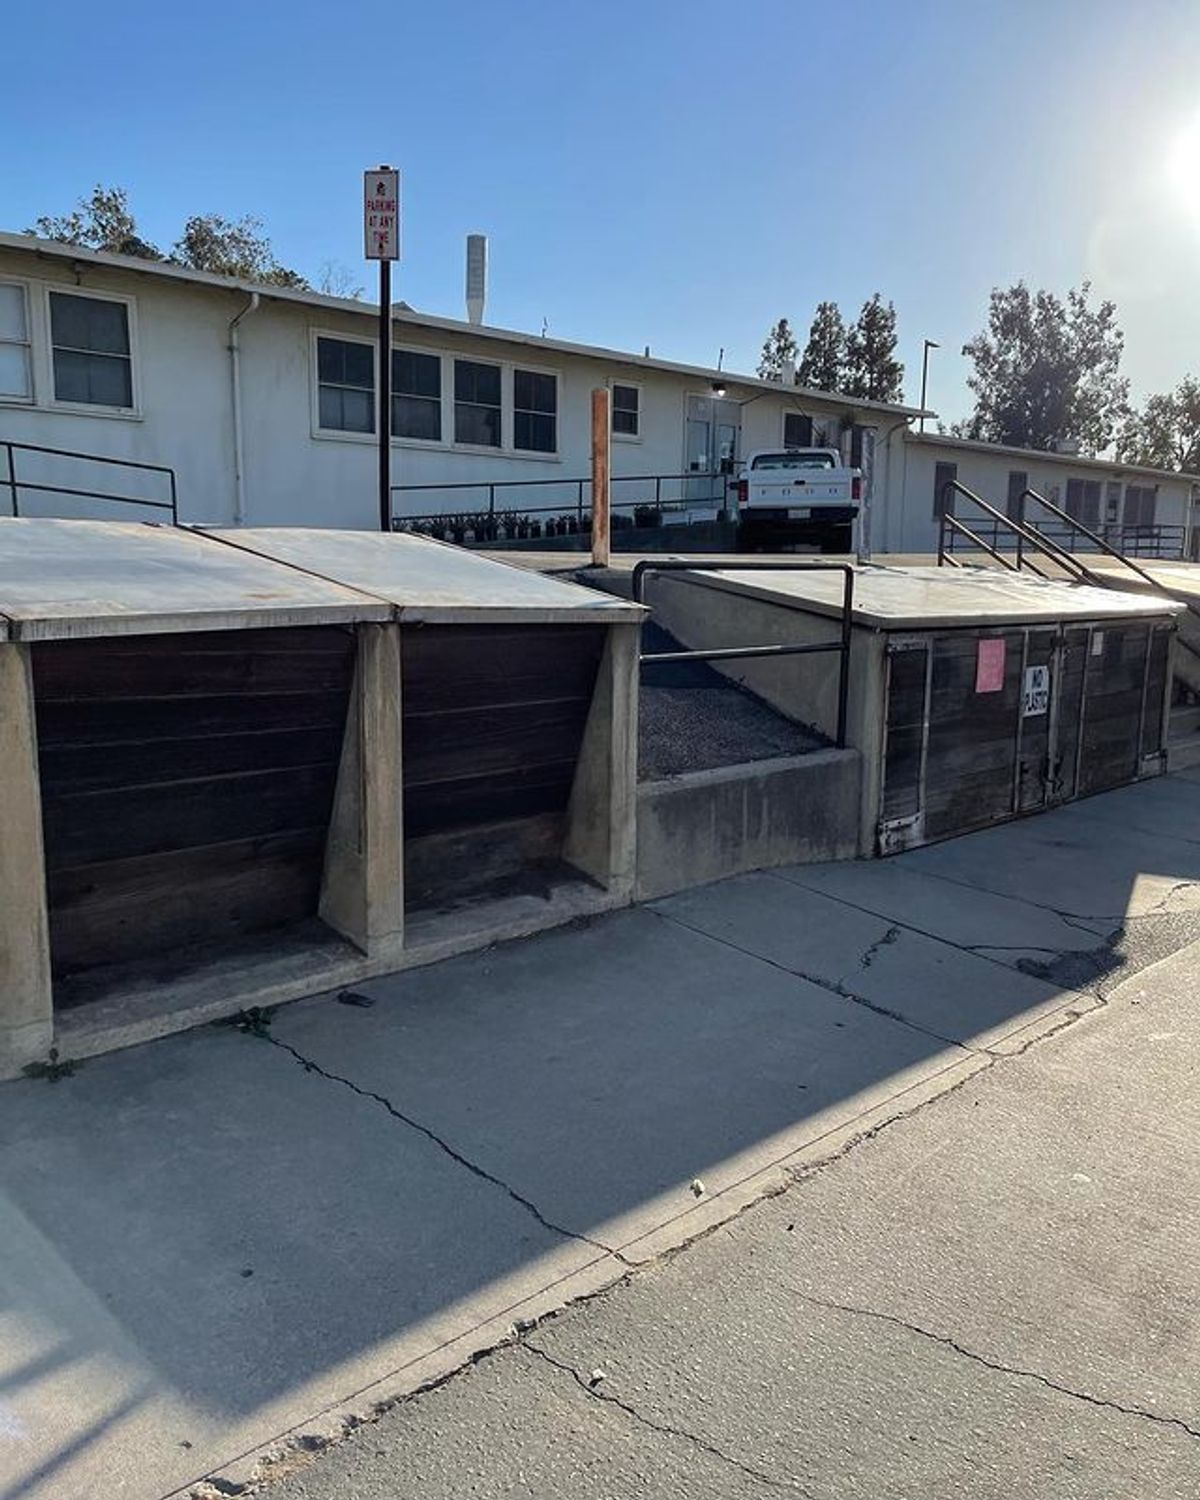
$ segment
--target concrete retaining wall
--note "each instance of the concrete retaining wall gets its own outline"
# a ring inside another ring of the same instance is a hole
[[[746,871],[790,864],[853,858],[859,853],[860,756],[855,750],[830,750],[696,772],[638,786],[637,900],[648,900]]]

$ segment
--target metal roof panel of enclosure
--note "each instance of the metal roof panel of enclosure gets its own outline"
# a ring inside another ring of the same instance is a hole
[[[511,624],[566,623],[612,624],[641,618],[642,609],[611,596],[411,534],[295,528],[217,530],[206,534],[246,553],[283,563],[308,575],[369,594],[392,605],[400,622],[453,624],[507,623]]]
[[[55,519],[0,518],[0,613],[7,621],[8,639],[42,641],[208,630],[336,624],[387,620],[392,613],[385,603],[343,586],[207,540],[201,534],[137,523]]]
[[[1008,622],[1028,623],[1176,614],[1184,607],[1168,599],[1008,573],[982,567],[950,570],[933,567],[895,567],[868,565],[856,570],[853,615],[854,624],[883,631],[981,627]],[[703,573],[702,566],[697,570],[711,585],[823,615],[841,615],[841,582],[830,575],[813,572]]]

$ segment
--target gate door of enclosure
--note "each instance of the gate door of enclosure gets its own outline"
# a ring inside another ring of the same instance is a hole
[[[1131,781],[1162,768],[1171,626],[1142,620],[1079,626],[1052,625],[891,637],[887,644],[878,846],[882,854],[951,836]]]

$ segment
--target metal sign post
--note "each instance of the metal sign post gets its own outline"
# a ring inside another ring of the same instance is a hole
[[[391,261],[400,259],[400,175],[397,169],[382,166],[364,173],[364,252],[365,258],[379,260],[379,361],[377,419],[379,462],[379,503],[380,529],[388,533],[392,530],[390,457],[391,359]]]

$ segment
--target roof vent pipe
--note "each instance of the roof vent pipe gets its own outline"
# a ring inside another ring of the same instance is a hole
[[[466,301],[469,323],[482,324],[487,290],[487,240],[486,235],[475,233],[467,236],[466,279]]]

